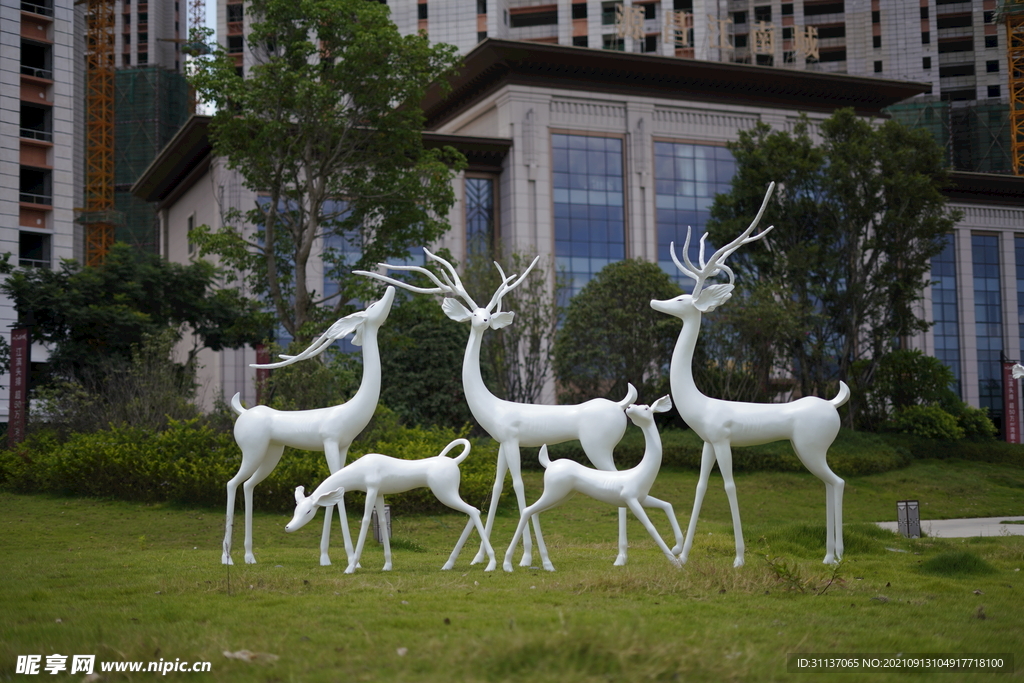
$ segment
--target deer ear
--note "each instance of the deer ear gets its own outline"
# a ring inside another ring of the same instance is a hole
[[[326,492],[322,494],[315,500],[315,504],[323,506],[330,505],[337,505],[342,502],[344,493],[344,488],[340,487],[334,490]]]
[[[657,400],[652,407],[653,412],[666,412],[672,408],[672,401],[670,395],[665,395]]]
[[[464,322],[472,318],[472,314],[468,309],[455,299],[451,298],[445,298],[442,304],[442,309],[449,318],[458,322]]]
[[[727,284],[719,284],[706,287],[702,290],[694,301],[694,307],[703,313],[712,311],[718,306],[724,304],[732,295],[732,291],[735,285]]]
[[[295,500],[297,504],[302,502],[305,498],[304,493],[304,486],[298,486],[295,490]]]
[[[500,329],[512,323],[514,318],[514,312],[507,311],[494,314],[490,318],[489,324],[490,328],[495,330]]]

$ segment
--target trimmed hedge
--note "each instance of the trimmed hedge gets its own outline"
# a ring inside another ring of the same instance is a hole
[[[221,507],[226,503],[226,482],[237,473],[242,457],[231,434],[216,431],[196,420],[172,422],[168,429],[159,433],[130,428],[117,428],[74,436],[62,444],[46,433],[31,438],[13,450],[0,452],[0,488],[16,492],[42,492],[65,495],[102,497],[144,502],[166,501],[198,506]],[[380,452],[407,460],[435,456],[452,440],[469,432],[442,428],[420,429],[397,426],[386,412],[377,426],[369,428],[349,451],[350,462],[366,452]],[[294,489],[301,484],[309,491],[329,475],[325,459],[320,453],[288,449],[271,475],[254,489],[257,508],[290,513],[294,508]],[[461,495],[469,503],[481,508],[491,493],[497,458],[497,446],[488,439],[470,439],[474,449],[462,465]],[[435,512],[447,509],[426,489],[388,496],[387,502],[400,512]],[[362,506],[363,497],[353,491],[351,506]],[[237,498],[240,507],[243,492],[240,485]]]
[[[843,429],[829,450],[828,463],[838,475],[861,475],[879,473],[903,467],[909,464],[912,458],[911,452],[899,444],[890,443],[880,435]],[[733,449],[733,472],[766,471],[806,471],[787,440],[758,446]],[[661,433],[664,467],[699,469],[703,443],[693,430],[664,429]],[[629,429],[615,450],[615,462],[619,469],[633,467],[642,459],[645,448],[644,435],[637,429]],[[551,458],[568,458],[584,464],[590,463],[578,441],[548,446]],[[533,469],[541,468],[536,455],[538,449],[523,449],[523,466]]]
[[[911,434],[884,434],[883,439],[894,447],[906,450],[915,459],[958,459],[1012,465],[1024,468],[1024,444],[1012,444],[991,439],[983,439],[979,440],[965,439],[953,441],[922,438]]]

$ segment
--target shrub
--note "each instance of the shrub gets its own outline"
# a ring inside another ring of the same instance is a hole
[[[973,461],[1010,464],[1024,469],[1024,445],[1007,443],[995,440],[983,441],[962,440],[958,441],[927,439],[910,434],[893,434],[880,435],[890,446],[907,451],[914,459],[961,459]]]
[[[52,433],[37,434],[11,451],[0,452],[0,487],[12,491],[103,497],[144,502],[167,501],[199,506],[220,507],[225,503],[225,484],[237,471],[242,457],[230,433],[219,432],[198,420],[172,421],[166,430],[157,432],[128,427],[116,427],[93,433],[75,435],[62,445]],[[377,451],[400,458],[415,459],[437,455],[449,442],[467,432],[441,428],[423,429],[394,426],[385,408],[381,421],[388,429],[370,429],[350,448],[349,461],[367,452]],[[294,489],[300,485],[310,489],[330,474],[322,454],[289,449],[271,475],[255,489],[259,509],[289,512],[294,508]],[[496,446],[488,439],[474,439],[472,453],[462,465],[461,496],[479,508],[490,494],[496,466]],[[401,512],[431,512],[447,509],[425,489],[388,497],[388,503]],[[353,496],[353,504],[363,504]]]
[[[964,438],[965,432],[952,415],[937,406],[912,405],[898,412],[888,424],[888,428],[894,431],[932,439],[958,440]]]
[[[970,406],[964,405],[961,412],[956,418],[959,425],[963,430],[967,438],[979,440],[993,440],[997,433],[996,427],[988,416],[987,408],[982,409],[974,408]]]
[[[888,441],[878,435],[843,429],[829,450],[828,465],[840,476],[874,474],[905,467],[912,459],[912,453],[902,445]],[[733,472],[768,471],[807,471],[788,441],[780,441],[753,447],[733,448]],[[700,466],[703,443],[693,430],[663,429],[661,433],[663,452],[663,467],[675,467],[697,470]],[[624,469],[635,466],[642,458],[645,448],[644,438],[640,430],[629,428],[615,450],[615,463],[617,468]],[[578,440],[548,447],[551,459],[566,458],[590,465]],[[540,469],[536,454],[538,449],[522,449],[523,468]]]

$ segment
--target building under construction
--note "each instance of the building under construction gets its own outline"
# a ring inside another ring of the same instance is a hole
[[[143,201],[132,195],[129,189],[160,151],[171,139],[188,117],[188,86],[182,73],[154,65],[117,70],[115,80],[115,111],[114,196],[115,208],[122,220],[115,230],[115,239],[154,253],[159,249],[156,215],[152,204]]]

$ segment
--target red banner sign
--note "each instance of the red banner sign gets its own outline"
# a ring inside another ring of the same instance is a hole
[[[1013,378],[1012,374],[1013,362],[1003,362],[1004,411],[1004,426],[1005,440],[1010,443],[1022,443],[1021,435],[1020,414],[1019,381]]]
[[[11,331],[10,368],[10,375],[11,379],[9,399],[8,444],[12,446],[23,441],[25,437],[27,418],[27,399],[30,364],[30,336],[28,328],[16,328]]]

